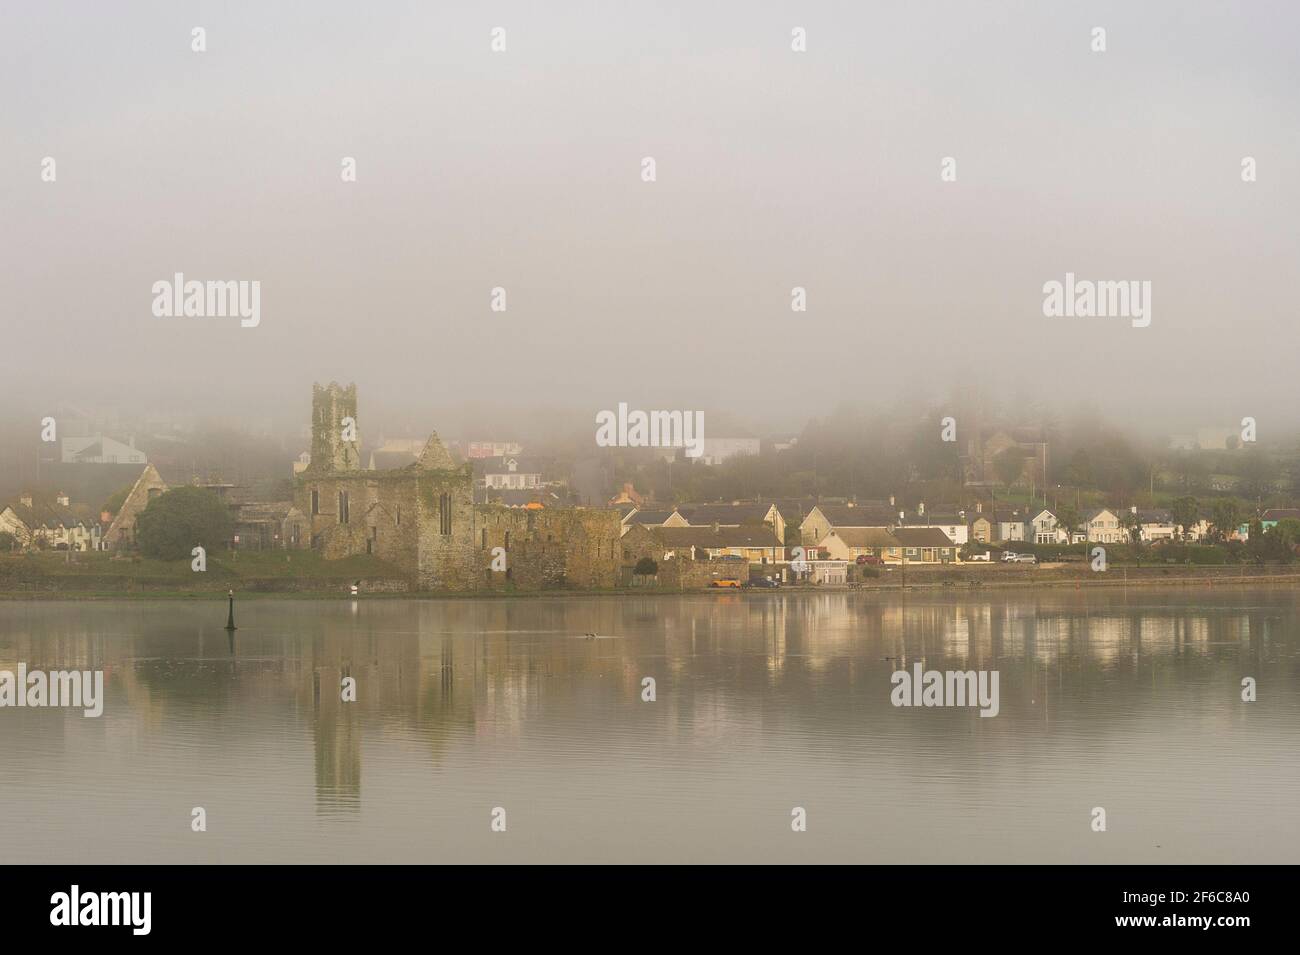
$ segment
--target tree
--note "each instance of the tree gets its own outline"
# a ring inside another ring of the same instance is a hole
[[[1240,513],[1237,503],[1229,498],[1224,498],[1215,501],[1212,508],[1212,521],[1216,538],[1221,541],[1226,541],[1229,535],[1235,531],[1240,522]]]
[[[1059,527],[1067,532],[1067,544],[1073,543],[1074,532],[1079,526],[1082,520],[1078,512],[1074,507],[1067,504],[1059,507],[1055,512]]]
[[[1026,454],[1024,450],[1017,446],[1012,446],[999,453],[993,461],[994,470],[1000,482],[1005,486],[1009,487],[1022,475]]]
[[[634,568],[634,574],[641,576],[652,576],[657,575],[658,569],[658,563],[650,557],[646,556],[639,559]]]
[[[18,539],[12,533],[6,532],[0,532],[0,552],[10,552],[17,549]]]
[[[127,485],[112,494],[104,503],[101,509],[112,515],[116,515],[125,502],[134,486]]]
[[[1125,531],[1130,543],[1136,547],[1140,543],[1141,535],[1141,524],[1139,516],[1130,510],[1122,510],[1119,515],[1119,524]]]
[[[1180,537],[1185,537],[1187,530],[1197,522],[1199,514],[1199,503],[1195,497],[1186,496],[1175,499],[1171,506],[1171,516],[1175,525],[1179,527]]]
[[[1095,480],[1090,459],[1086,451],[1081,448],[1074,452],[1066,469],[1064,475],[1066,482],[1077,487],[1090,487],[1094,485]]]
[[[151,500],[138,517],[136,526],[137,540],[144,556],[167,560],[188,559],[196,545],[209,550],[221,547],[231,538],[233,524],[229,511],[216,494],[206,489],[186,486],[168,491]]]

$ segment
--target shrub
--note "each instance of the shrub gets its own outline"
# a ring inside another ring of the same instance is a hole
[[[145,556],[166,560],[189,558],[195,546],[203,546],[207,551],[222,547],[230,538],[233,525],[228,509],[213,491],[195,487],[179,487],[162,494],[150,501],[137,520],[136,531],[140,550]]]

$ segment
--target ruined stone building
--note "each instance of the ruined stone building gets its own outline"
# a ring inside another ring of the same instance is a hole
[[[361,468],[356,387],[333,384],[313,388],[311,464],[295,479],[295,505],[309,521],[310,547],[330,559],[370,553],[398,567],[418,589],[476,591],[499,589],[606,588],[617,585],[622,557],[618,542],[622,528],[616,509],[576,508],[513,509],[493,504],[474,504],[472,464],[457,464],[434,433],[415,462],[399,469],[369,470]]]

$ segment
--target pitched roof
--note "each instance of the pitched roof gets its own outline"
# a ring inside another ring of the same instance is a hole
[[[88,526],[95,521],[93,517],[87,517],[84,511],[73,510],[73,507],[56,504],[35,503],[30,507],[19,502],[6,505],[29,531],[40,527],[53,528],[58,527],[71,528],[80,524]],[[78,505],[79,509],[86,505]]]
[[[541,458],[527,457],[519,455],[509,455],[504,457],[484,458],[474,459],[474,469],[477,474],[542,473],[543,469]],[[516,465],[514,472],[510,470],[508,462],[514,461]]]
[[[1300,508],[1273,508],[1264,510],[1261,520],[1277,521],[1286,520],[1300,520]]]
[[[429,437],[417,461],[418,467],[426,469],[447,470],[455,467],[450,455],[440,440],[435,431]]]
[[[894,537],[905,547],[956,547],[943,531],[937,528],[917,527],[897,528],[892,532]]]
[[[817,508],[832,527],[860,527],[887,526],[898,521],[898,510],[888,505],[870,504],[863,505],[835,504],[818,504]]]
[[[912,526],[941,525],[961,525],[966,522],[957,514],[927,513],[923,515],[913,514],[905,519],[906,524]]]
[[[852,527],[833,529],[826,537],[835,536],[849,547],[900,547],[900,540],[885,527]],[[818,542],[819,547],[826,539]],[[943,539],[947,540],[946,534]]]
[[[661,525],[673,515],[673,509],[643,509],[637,511],[628,519],[628,523],[650,526],[656,526]]]
[[[740,526],[726,527],[720,526],[716,531],[712,527],[691,526],[687,527],[659,527],[652,529],[667,545],[678,547],[690,546],[715,548],[732,547],[779,547],[784,546],[770,526]]]
[[[691,525],[710,525],[715,522],[721,525],[739,525],[749,522],[762,522],[773,506],[769,503],[743,502],[745,503],[689,504],[678,505],[677,510]]]

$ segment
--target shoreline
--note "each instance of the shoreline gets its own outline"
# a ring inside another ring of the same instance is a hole
[[[709,596],[751,598],[756,596],[844,594],[853,595],[923,592],[978,594],[985,591],[1044,590],[1142,587],[1171,588],[1230,586],[1259,586],[1300,587],[1300,572],[1221,574],[1188,573],[1182,568],[1153,568],[1162,572],[1127,576],[1124,567],[1106,573],[1035,579],[989,580],[977,578],[909,581],[905,588],[901,583],[863,583],[855,585],[784,585],[778,589],[664,589],[653,587],[636,587],[607,590],[563,590],[462,592],[372,590],[355,595],[340,589],[235,589],[238,599],[345,600],[390,600],[399,599],[428,601],[451,600],[542,599]],[[41,589],[0,591],[0,601],[190,600],[197,599],[226,600],[226,588],[197,590],[183,589],[61,590]]]

